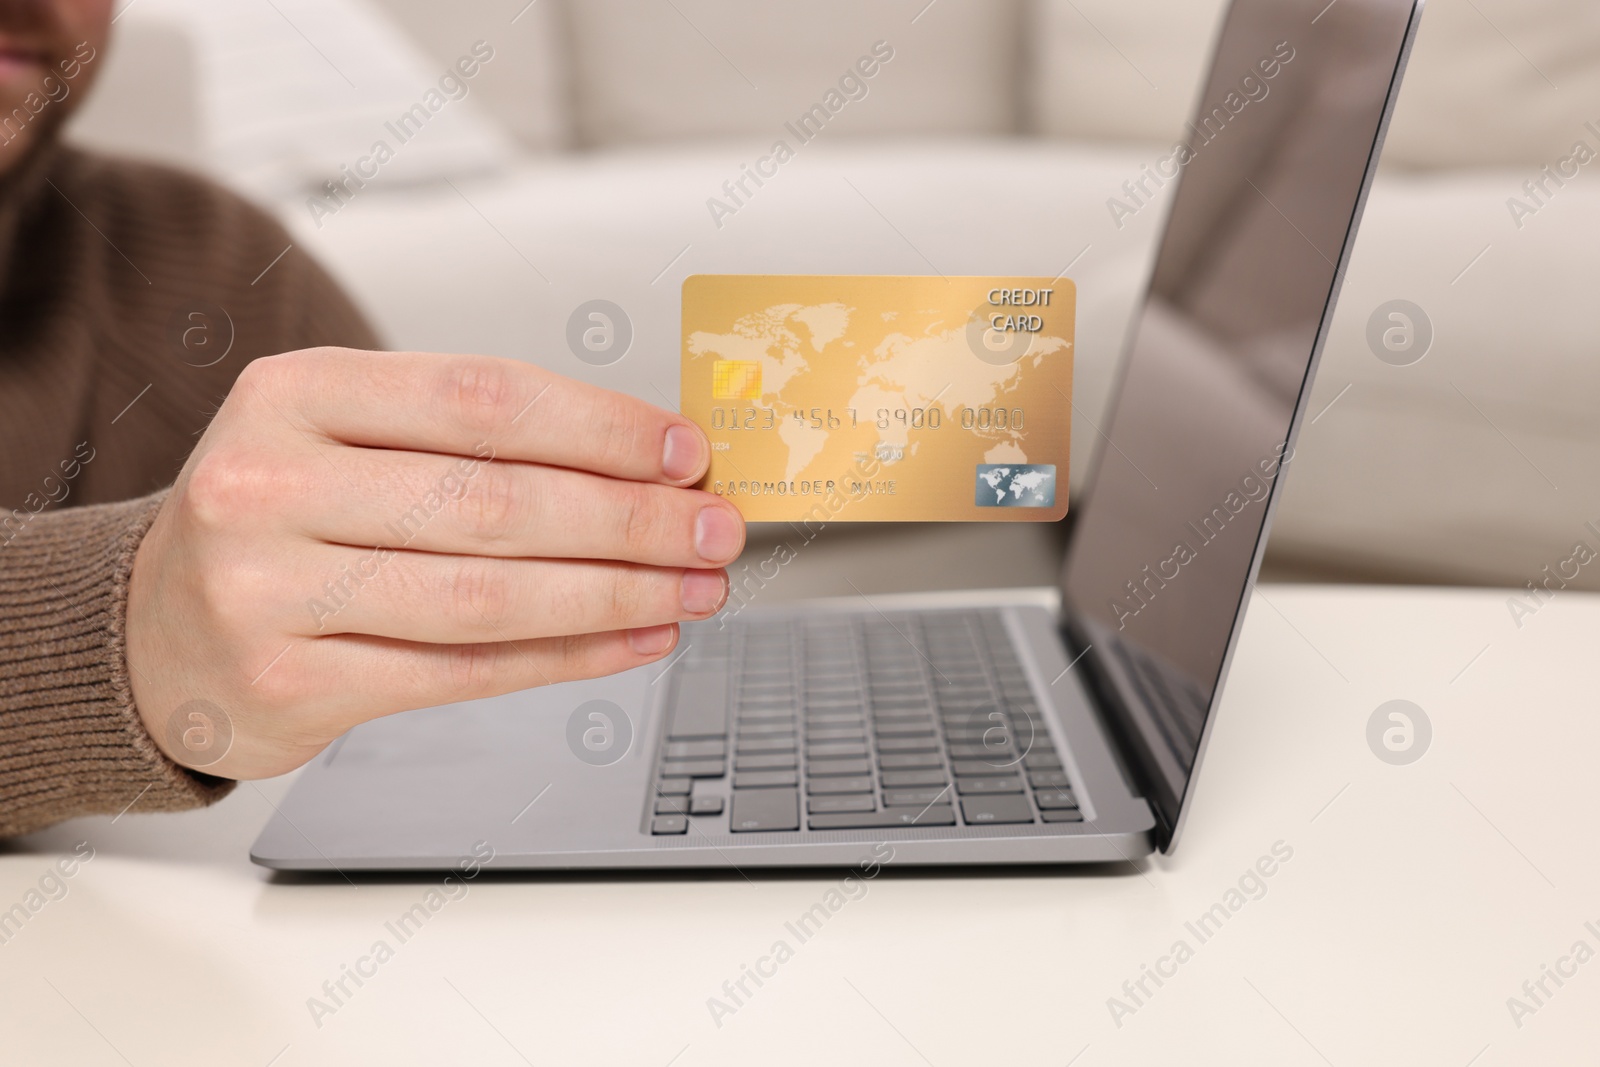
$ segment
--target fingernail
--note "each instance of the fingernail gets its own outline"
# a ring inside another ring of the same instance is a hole
[[[664,625],[634,629],[629,631],[628,640],[634,652],[642,656],[655,656],[664,652],[672,645],[675,634],[675,625]]]
[[[686,570],[681,585],[681,601],[685,611],[694,615],[709,613],[719,607],[723,600],[726,589],[725,577],[720,571]]]
[[[694,536],[696,550],[703,559],[714,562],[722,562],[732,559],[738,551],[742,540],[739,520],[725,508],[720,506],[709,506],[702,509],[696,519]]]
[[[666,433],[663,457],[663,471],[667,478],[674,481],[682,481],[698,474],[703,464],[704,454],[701,435],[691,427],[680,424],[669,427]]]

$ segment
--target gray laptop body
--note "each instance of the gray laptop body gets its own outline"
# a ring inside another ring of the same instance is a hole
[[[1222,26],[1194,122],[1154,171],[1179,182],[1086,487],[1074,501],[1060,589],[988,594],[938,593],[802,602],[687,626],[671,661],[621,675],[395,715],[354,729],[305,768],[252,848],[252,860],[271,868],[300,871],[431,870],[489,861],[495,869],[708,868],[1056,863],[1126,861],[1174,847],[1240,627],[1421,10],[1421,0],[1235,0]]]

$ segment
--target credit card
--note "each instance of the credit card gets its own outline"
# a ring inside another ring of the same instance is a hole
[[[681,412],[707,432],[712,448],[709,472],[700,487],[732,501],[749,521],[1055,521],[1067,514],[1075,297],[1071,280],[1035,277],[694,275],[683,282]]]

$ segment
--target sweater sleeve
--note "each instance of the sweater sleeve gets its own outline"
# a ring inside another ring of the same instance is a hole
[[[165,491],[140,499],[31,515],[15,513],[0,530],[0,835],[24,834],[72,816],[133,811],[169,811],[204,806],[226,795],[234,783],[186,770],[165,756],[150,737],[134,707],[128,675],[124,634],[129,580],[135,552],[165,498]]]

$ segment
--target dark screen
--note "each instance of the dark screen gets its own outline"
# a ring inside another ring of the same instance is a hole
[[[1146,301],[1137,319],[1092,474],[1080,501],[1063,579],[1070,619],[1090,648],[1095,673],[1115,687],[1114,701],[1166,827],[1174,823],[1220,678],[1274,488],[1293,453],[1287,444],[1353,222],[1414,11],[1412,0],[1236,0],[1225,19],[1213,66],[1174,166],[1181,174]]]

